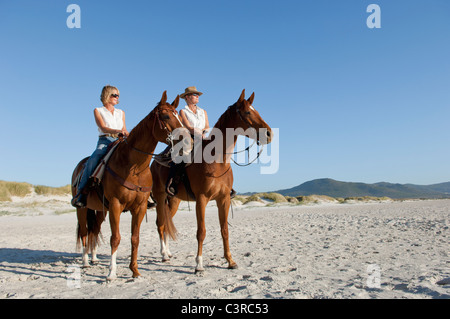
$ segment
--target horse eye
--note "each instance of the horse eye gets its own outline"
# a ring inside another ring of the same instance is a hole
[[[250,115],[250,113],[252,112],[248,111],[244,114],[249,115]]]
[[[166,114],[163,114],[161,117],[162,120],[169,120],[170,118],[170,116]]]

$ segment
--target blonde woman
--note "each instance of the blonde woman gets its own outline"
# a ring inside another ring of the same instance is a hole
[[[78,188],[76,196],[72,200],[72,205],[76,207],[85,207],[87,199],[87,191],[86,186],[89,178],[100,161],[103,156],[105,155],[109,144],[117,140],[120,133],[127,137],[129,133],[126,128],[124,111],[115,107],[115,105],[119,104],[119,98],[120,94],[118,89],[114,86],[106,85],[102,90],[100,98],[103,104],[103,107],[94,108],[94,115],[95,121],[98,127],[99,137],[96,149],[92,154],[86,163]]]

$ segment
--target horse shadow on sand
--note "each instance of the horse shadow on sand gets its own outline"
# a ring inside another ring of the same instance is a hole
[[[68,265],[76,263],[79,256],[79,254],[74,253],[51,251],[53,250],[38,250],[18,248],[0,248],[0,272],[10,272],[19,275],[30,275],[38,273],[42,276],[51,277],[60,277],[60,271],[55,269],[53,272],[50,268],[48,269],[44,269],[38,265],[42,264],[48,264],[49,266]]]

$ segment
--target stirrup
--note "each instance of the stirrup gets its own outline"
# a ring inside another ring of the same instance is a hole
[[[174,179],[172,178],[170,178],[167,183],[166,186],[166,190],[165,188],[166,193],[170,196],[175,196],[177,192],[177,191],[174,185],[173,184]]]
[[[230,199],[232,199],[236,196],[237,192],[233,189],[231,189],[230,195]]]
[[[87,203],[87,195],[82,193],[79,193],[72,199],[71,204],[74,207],[78,208],[82,208],[86,207]]]

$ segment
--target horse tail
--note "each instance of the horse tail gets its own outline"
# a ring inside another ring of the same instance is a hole
[[[164,230],[166,234],[170,236],[172,240],[177,240],[177,230],[173,222],[172,216],[167,200],[166,200],[163,206],[164,216]]]
[[[101,211],[97,211],[89,209],[87,211],[87,222],[88,236],[88,240],[87,247],[88,245],[90,251],[94,251],[93,250],[96,246],[100,244],[99,238],[99,234],[101,237],[101,223],[103,222],[104,216],[101,214],[105,214]]]
[[[82,245],[82,240],[83,236],[86,236],[86,229],[87,231],[87,242],[86,244],[90,251],[94,251],[93,250],[96,246],[100,244],[99,234],[101,238],[101,224],[105,217],[103,211],[98,211],[87,209],[86,220],[86,224],[83,228],[78,221],[77,228],[77,239],[76,248],[79,252]]]
[[[76,242],[76,250],[78,253],[81,249],[81,245],[82,245],[81,241],[80,224],[78,223],[77,222],[76,238],[77,239]]]

